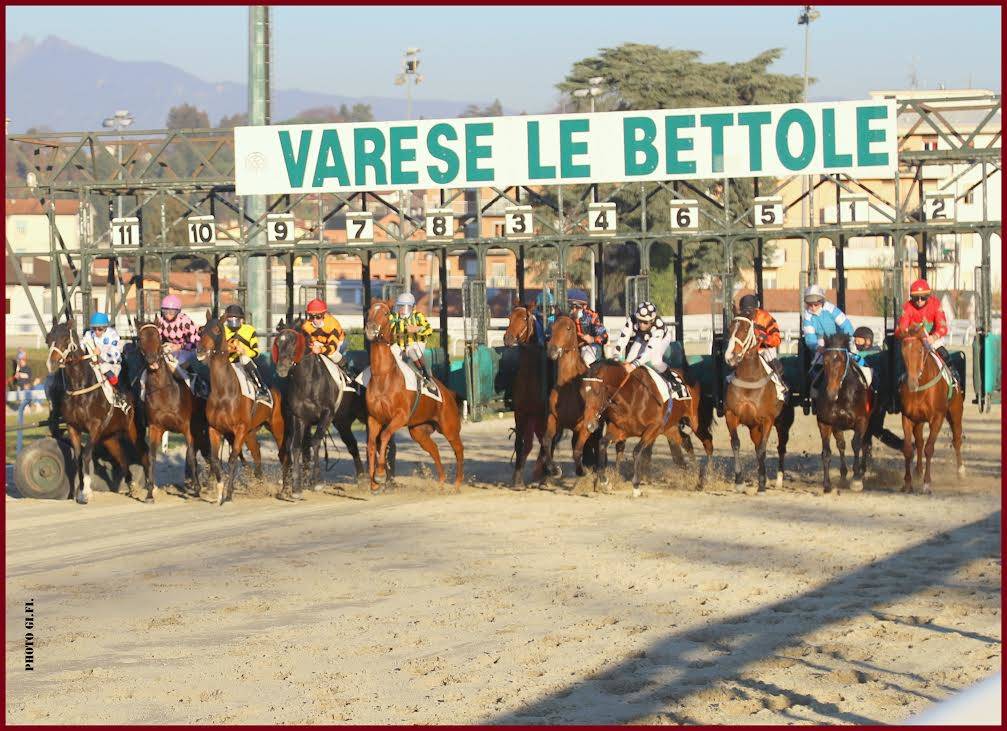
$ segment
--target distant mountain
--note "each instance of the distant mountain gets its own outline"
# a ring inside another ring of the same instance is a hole
[[[73,45],[57,37],[50,36],[38,43],[27,37],[6,43],[6,115],[11,119],[10,132],[22,132],[31,127],[45,126],[55,131],[100,130],[102,120],[118,109],[127,109],[135,116],[134,128],[158,129],[163,127],[170,108],[182,103],[190,103],[207,112],[212,125],[216,125],[222,116],[247,111],[246,85],[229,82],[208,82],[168,64],[157,62],[119,61]],[[296,90],[273,90],[273,119],[280,120],[290,118],[306,109],[359,103],[370,104],[376,119],[401,119],[405,114],[405,101],[400,98],[372,96],[352,97]],[[413,99],[413,115],[428,118],[457,117],[472,102]],[[486,100],[475,100],[483,106]]]

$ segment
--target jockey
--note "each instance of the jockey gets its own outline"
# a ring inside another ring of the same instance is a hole
[[[933,296],[930,287],[925,279],[918,279],[910,285],[910,299],[905,303],[896,330],[897,334],[905,333],[914,325],[921,323],[927,334],[925,341],[929,349],[935,350],[954,377],[957,387],[962,389],[961,376],[951,364],[949,354],[945,346],[945,338],[949,331],[945,314],[937,297]]]
[[[231,304],[225,309],[224,318],[224,337],[233,350],[229,348],[229,360],[233,363],[240,362],[245,372],[256,388],[256,399],[268,397],[268,389],[264,386],[257,366],[254,360],[259,354],[259,345],[254,327],[244,322],[245,314],[243,308],[236,304]]]
[[[657,308],[653,303],[646,301],[639,304],[634,313],[627,320],[619,336],[617,343],[617,353],[623,361],[633,366],[646,365],[663,376],[670,386],[673,392],[682,393],[684,385],[676,372],[670,368],[665,356],[673,340],[671,331],[659,315]]]
[[[870,327],[862,326],[855,329],[853,337],[854,343],[859,354],[862,355],[875,352],[879,352],[879,350],[874,344],[874,334]]]
[[[851,322],[843,312],[833,304],[826,301],[824,291],[819,285],[811,285],[806,290],[804,300],[806,307],[803,316],[804,339],[808,348],[815,350],[813,366],[820,364],[826,337],[840,332],[844,333],[850,338],[851,350],[858,365],[864,366],[863,360],[856,352],[853,342],[854,329]]]
[[[191,376],[187,371],[187,365],[194,358],[198,339],[198,332],[197,327],[189,316],[181,312],[181,301],[176,295],[167,295],[161,302],[160,311],[155,323],[165,349],[174,361],[174,372],[191,385]]]
[[[767,311],[759,307],[758,298],[751,293],[742,297],[739,302],[739,311],[742,316],[750,320],[753,324],[759,355],[777,376],[780,387],[778,394],[779,399],[785,401],[788,387],[785,380],[783,366],[778,356],[777,349],[781,342],[780,328],[774,317]]]
[[[540,293],[537,299],[537,306],[533,314],[535,321],[535,326],[536,330],[535,334],[536,340],[540,345],[544,345],[547,341],[552,324],[556,318],[555,305],[555,298],[552,292],[544,289]]]
[[[114,386],[118,384],[118,379],[121,369],[121,361],[120,338],[115,329],[111,327],[108,315],[103,312],[96,312],[91,318],[89,324],[90,329],[82,336],[81,345],[98,359],[97,367],[100,373]]]
[[[603,352],[603,346],[608,342],[609,336],[598,314],[587,306],[587,299],[586,294],[575,289],[568,297],[568,302],[570,309],[570,316],[574,322],[581,345],[580,351],[586,365],[589,366],[597,360]]]
[[[335,363],[339,363],[343,358],[340,348],[345,339],[345,333],[339,321],[329,312],[326,304],[323,300],[316,298],[307,304],[306,311],[308,318],[301,326],[302,332],[307,339],[313,353],[325,356]]]
[[[415,366],[419,365],[419,372],[425,383],[431,381],[433,377],[425,361],[424,353],[426,340],[433,332],[431,325],[425,316],[415,309],[415,298],[410,292],[404,292],[397,297],[390,320],[397,347],[406,360]]]

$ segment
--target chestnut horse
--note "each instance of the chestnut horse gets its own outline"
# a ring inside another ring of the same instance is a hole
[[[430,435],[435,429],[443,435],[451,445],[456,459],[455,486],[457,492],[462,484],[464,453],[460,436],[461,418],[455,394],[436,379],[431,379],[438,389],[442,399],[438,401],[425,393],[408,391],[392,349],[391,305],[384,301],[374,301],[368,310],[364,332],[370,343],[370,378],[366,392],[368,435],[368,456],[370,487],[373,493],[380,493],[384,488],[378,485],[376,477],[386,473],[387,451],[395,431],[406,426],[411,436],[432,458],[440,481],[445,483],[446,477],[438,449]]]
[[[144,400],[144,404],[150,453],[147,480],[153,484],[156,459],[162,436],[166,431],[182,434],[186,442],[186,477],[193,487],[195,495],[200,495],[196,458],[197,449],[210,464],[210,444],[206,412],[206,400],[195,396],[188,386],[175,377],[165,357],[161,337],[156,325],[148,322],[142,325],[138,332],[138,346],[146,364],[147,373]]]
[[[921,323],[906,330],[895,333],[901,342],[901,352],[906,371],[904,378],[900,385],[901,414],[904,433],[903,450],[905,461],[904,492],[913,492],[913,481],[910,469],[915,444],[916,457],[916,477],[921,476],[924,452],[927,459],[921,493],[931,493],[931,462],[935,443],[943,422],[947,420],[951,429],[959,478],[964,476],[965,468],[961,453],[963,426],[964,392],[947,384],[925,341],[926,333]],[[929,424],[929,432],[924,447],[923,430],[925,424]]]
[[[778,399],[775,385],[764,367],[758,352],[758,345],[753,321],[741,316],[735,316],[731,324],[731,336],[725,352],[725,362],[735,368],[734,379],[728,384],[725,400],[725,419],[730,435],[734,459],[734,480],[736,489],[750,495],[756,494],[754,489],[744,489],[740,461],[740,440],[737,432],[739,424],[748,427],[756,452],[758,467],[758,493],[766,490],[766,452],[771,429],[775,426],[778,438],[779,470],[777,476],[777,486],[782,487],[785,472],[784,463],[790,428],[794,421],[794,408],[789,402]]]
[[[78,503],[87,504],[92,496],[91,484],[94,470],[93,453],[96,445],[101,442],[124,471],[124,479],[129,480],[129,460],[120,441],[123,435],[138,453],[144,469],[147,492],[145,502],[154,503],[153,483],[150,477],[149,457],[146,443],[137,424],[138,413],[131,393],[121,394],[133,408],[127,413],[109,403],[93,366],[97,356],[83,349],[72,318],[66,322],[55,325],[45,338],[48,345],[47,368],[51,371],[58,371],[63,380],[62,389],[64,394],[61,412],[73,448],[78,484],[74,495]],[[83,433],[89,434],[87,446],[82,446]]]
[[[536,468],[541,473],[540,486],[544,486],[550,475],[558,477],[561,473],[554,461],[554,449],[564,429],[571,429],[574,433],[574,460],[576,475],[581,476],[585,474],[584,465],[595,467],[597,463],[600,433],[583,430],[584,403],[580,390],[580,380],[588,369],[580,353],[579,341],[574,321],[569,316],[559,315],[553,323],[546,351],[549,358],[557,363],[557,373],[556,382],[549,395],[546,427]]]
[[[537,341],[534,305],[519,305],[513,309],[503,339],[505,347],[519,347],[519,362],[513,385],[513,401],[515,428],[515,462],[512,482],[514,487],[523,488],[525,484],[523,471],[526,461],[536,438],[542,450],[548,412],[546,396],[546,370],[548,366],[545,355],[545,347]],[[533,479],[537,479],[537,475],[533,474]]]
[[[590,433],[596,431],[605,421],[605,433],[601,440],[595,485],[604,484],[608,443],[615,442],[617,446],[617,474],[625,440],[630,437],[641,437],[634,451],[633,495],[638,496],[642,472],[649,467],[651,449],[654,442],[662,433],[666,436],[676,464],[686,466],[682,456],[683,441],[691,454],[692,449],[681,427],[683,420],[687,421],[694,434],[702,441],[707,457],[700,462],[697,489],[702,490],[713,449],[711,427],[712,412],[705,418],[700,417],[701,388],[697,382],[689,383],[685,373],[678,371],[692,398],[675,400],[664,403],[656,385],[645,367],[635,367],[616,361],[603,361],[592,365],[581,381],[581,394],[585,404],[583,429]]]
[[[210,461],[217,480],[216,488],[218,506],[232,500],[242,443],[248,446],[255,462],[255,475],[261,477],[261,455],[256,435],[259,428],[265,425],[277,443],[282,473],[281,497],[289,493],[289,454],[285,442],[281,395],[277,389],[271,388],[272,408],[242,395],[239,380],[229,359],[229,346],[225,340],[223,324],[207,312],[208,321],[200,333],[196,356],[199,361],[209,361],[210,381],[211,387],[206,409],[211,446]],[[225,437],[229,441],[231,449],[229,459],[226,493],[221,479],[220,448]]]
[[[840,475],[844,481],[847,476],[847,467],[845,459],[845,443],[842,432],[846,430],[853,430],[852,446],[854,455],[853,476],[850,489],[855,492],[863,491],[863,482],[871,452],[872,423],[878,421],[875,414],[879,410],[882,421],[884,414],[883,407],[875,404],[874,394],[852,364],[852,356],[849,350],[849,336],[844,333],[835,333],[826,339],[822,362],[822,381],[815,400],[815,411],[822,442],[823,486],[825,494],[832,492],[830,473],[831,453],[829,439],[834,436],[840,457]]]

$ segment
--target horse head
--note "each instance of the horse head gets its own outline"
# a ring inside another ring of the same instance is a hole
[[[510,347],[527,343],[534,337],[535,329],[534,307],[527,305],[517,305],[511,312],[507,329],[504,334],[503,341],[505,346]]]
[[[208,312],[208,322],[200,329],[196,352],[196,358],[200,361],[204,361],[213,353],[227,353],[224,344],[224,331],[223,326],[219,319],[210,317]]]
[[[583,418],[586,429],[592,433],[598,429],[605,410],[610,400],[610,394],[614,387],[604,380],[602,370],[595,365],[582,378],[580,388],[580,394],[584,404]]]
[[[756,344],[755,328],[753,321],[748,318],[739,315],[735,315],[731,323],[730,337],[724,354],[725,362],[732,367],[736,367],[752,349]]]
[[[72,317],[61,323],[55,324],[46,336],[46,343],[49,347],[46,363],[47,368],[50,373],[64,366],[68,355],[72,352],[80,349],[80,342],[76,333],[75,322]]]
[[[849,351],[849,336],[840,332],[827,337],[823,354],[822,364],[826,395],[830,401],[834,401],[838,396],[841,387],[849,370],[851,359],[851,355]]]
[[[297,327],[289,328],[278,328],[278,334],[274,340],[272,348],[272,359],[279,377],[286,378],[293,366],[299,363],[303,357],[306,347],[306,340],[297,323],[291,323]]]
[[[902,331],[897,334],[900,341],[901,352],[906,371],[906,379],[908,387],[912,390],[916,390],[922,378],[926,362],[927,349],[925,345],[927,333],[922,323],[917,323]]]
[[[377,300],[371,304],[368,310],[364,330],[364,334],[367,340],[374,342],[391,343],[392,339],[391,320],[390,322],[391,308],[387,301]]]
[[[138,347],[148,367],[152,370],[158,369],[158,361],[162,353],[162,344],[160,334],[155,324],[151,322],[142,324],[138,332],[137,339]]]
[[[578,352],[579,346],[577,332],[573,319],[565,315],[560,315],[552,324],[550,337],[547,346],[547,356],[553,360],[559,360],[565,352]]]

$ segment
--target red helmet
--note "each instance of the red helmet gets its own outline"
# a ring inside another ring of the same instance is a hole
[[[328,311],[327,305],[323,300],[316,298],[309,302],[306,307],[306,311],[309,315],[322,314],[326,314]]]
[[[923,296],[931,294],[931,289],[925,279],[918,279],[911,284],[910,291],[910,296]]]

